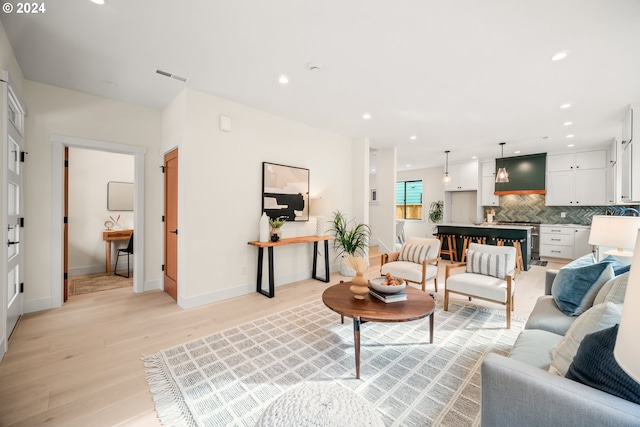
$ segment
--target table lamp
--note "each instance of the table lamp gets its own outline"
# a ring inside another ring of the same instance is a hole
[[[593,245],[616,248],[618,249],[605,252],[605,255],[612,255],[622,257],[631,257],[633,252],[624,251],[634,248],[636,243],[636,237],[640,228],[640,217],[620,216],[597,215],[592,218],[590,234],[588,244]]]
[[[638,345],[638,325],[640,325],[640,237],[640,232],[636,231],[634,235],[636,239],[635,250],[632,263],[627,287],[625,295],[623,309],[614,351],[614,356],[617,362],[626,373],[638,382],[640,382],[640,345]]]

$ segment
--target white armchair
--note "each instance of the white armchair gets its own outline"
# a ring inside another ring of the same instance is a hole
[[[494,246],[471,243],[467,252],[467,261],[463,263],[447,264],[445,272],[445,286],[444,311],[448,311],[449,293],[455,293],[477,298],[501,304],[506,306],[506,320],[507,328],[510,328],[511,312],[513,308],[513,302],[515,287],[516,248],[508,246]],[[466,266],[465,272],[452,275],[450,271],[457,268]]]
[[[382,255],[380,274],[385,275],[388,273],[395,277],[399,277],[408,282],[421,285],[422,291],[425,291],[426,281],[433,278],[435,290],[437,293],[437,278],[439,257],[440,243],[439,239],[413,237],[409,237],[403,245],[400,251]]]

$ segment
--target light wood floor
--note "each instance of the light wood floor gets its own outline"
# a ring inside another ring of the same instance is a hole
[[[126,288],[71,297],[62,308],[24,315],[11,339],[8,351],[0,364],[0,426],[31,426],[40,425],[63,426],[112,426],[117,425],[160,426],[146,380],[141,357],[278,311],[320,298],[325,288],[343,279],[339,274],[333,272],[331,284],[310,280],[277,287],[275,298],[269,299],[256,293],[190,310],[181,310],[165,292],[157,291],[135,294]],[[535,266],[518,277],[514,315],[528,315],[538,296],[543,294],[545,268]],[[445,261],[440,265],[439,294],[443,294]],[[371,268],[367,274],[371,277],[377,275],[377,268]],[[501,306],[485,303],[489,307],[502,310]],[[559,268],[561,264],[549,264],[547,268]]]

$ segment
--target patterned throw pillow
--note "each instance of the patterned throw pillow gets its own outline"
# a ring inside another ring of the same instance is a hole
[[[428,254],[430,246],[418,245],[403,243],[398,259],[400,261],[405,261],[417,263],[421,263],[427,259]]]
[[[509,272],[507,270],[509,255],[507,254],[492,254],[475,251],[469,249],[467,252],[467,261],[466,270],[468,273],[472,273],[492,276],[501,279],[505,279]]]

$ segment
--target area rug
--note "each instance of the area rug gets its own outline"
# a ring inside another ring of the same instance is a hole
[[[94,274],[72,277],[69,282],[69,296],[84,294],[120,288],[133,286],[133,276],[131,273],[129,278],[114,275],[113,273],[97,273]]]
[[[428,319],[402,323],[364,323],[361,329],[361,380],[355,379],[352,320],[348,319],[341,325],[339,315],[325,307],[321,301],[306,304],[157,353],[143,357],[148,381],[160,420],[164,426],[253,426],[270,403],[285,392],[303,383],[329,381],[353,391],[372,404],[381,415],[386,426],[479,426],[480,396],[480,364],[489,351],[507,355],[523,325],[523,319],[512,319],[511,330],[505,328],[504,311],[485,310],[462,303],[450,303],[448,312],[442,311],[442,304],[439,298],[436,305],[434,344],[428,344]]]

